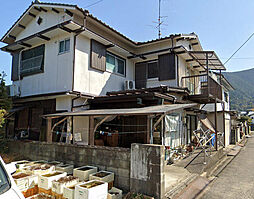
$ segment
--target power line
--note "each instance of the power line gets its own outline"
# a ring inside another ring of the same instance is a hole
[[[230,61],[233,56],[247,43],[254,35],[254,33],[252,33],[248,38],[236,51],[225,61],[224,65],[229,61]]]
[[[88,8],[97,4],[103,1],[104,0],[100,0],[98,1],[97,1],[87,6],[84,7],[87,8]]]

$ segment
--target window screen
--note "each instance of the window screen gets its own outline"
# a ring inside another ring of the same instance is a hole
[[[29,50],[23,51],[21,57],[21,71],[20,71],[22,76],[28,75],[36,73],[41,72],[43,71],[44,63],[44,57],[45,45],[41,45],[41,46],[36,47]]]

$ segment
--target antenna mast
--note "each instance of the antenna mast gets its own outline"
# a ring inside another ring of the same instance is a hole
[[[161,23],[162,25],[161,18],[162,20],[161,13],[161,0],[159,0],[159,11],[158,24],[158,38],[161,38]]]

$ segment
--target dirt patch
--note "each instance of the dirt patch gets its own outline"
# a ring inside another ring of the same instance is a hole
[[[12,162],[15,161],[22,160],[25,158],[19,154],[5,153],[0,153],[0,155],[5,163],[7,164]]]
[[[82,187],[89,189],[95,187],[99,185],[102,185],[103,183],[98,181],[94,181],[89,183],[79,186]]]
[[[99,172],[93,175],[94,176],[102,178],[106,176],[110,175],[110,173],[103,172]]]
[[[77,177],[71,176],[65,176],[67,177],[63,177],[56,181],[56,182],[63,183],[64,183],[78,179]]]
[[[23,178],[29,176],[28,174],[22,173],[18,173],[20,174],[16,174],[12,176],[14,179],[18,179]]]

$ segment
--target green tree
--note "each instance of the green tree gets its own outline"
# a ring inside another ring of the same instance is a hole
[[[8,95],[7,88],[5,83],[5,79],[6,75],[3,71],[1,74],[0,72],[0,129],[3,126],[4,122],[4,115],[8,112],[11,107],[11,100]]]

